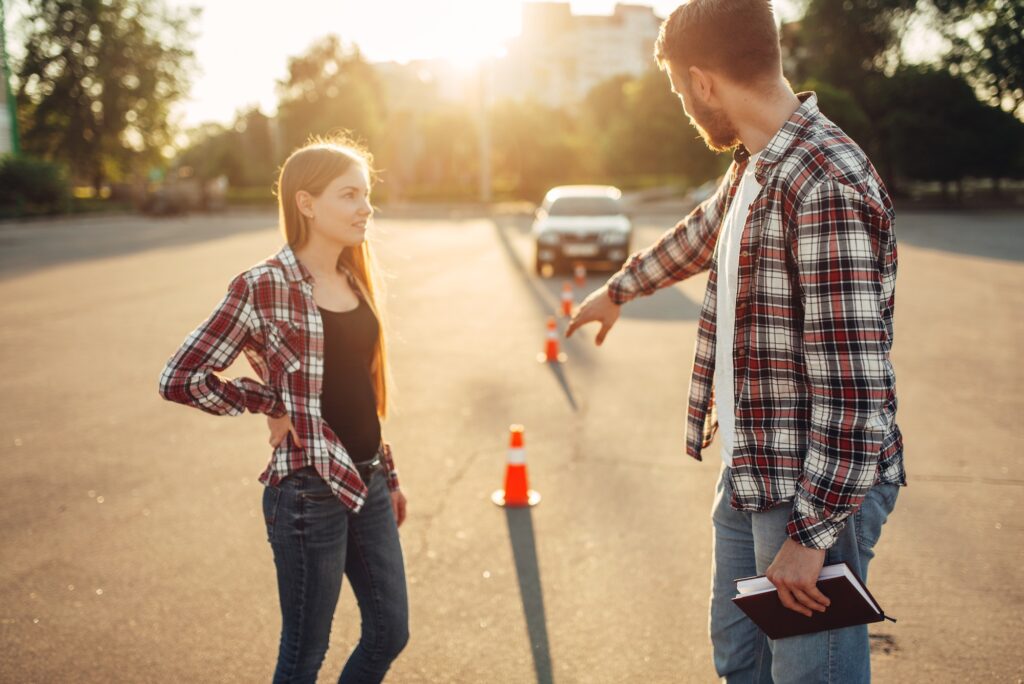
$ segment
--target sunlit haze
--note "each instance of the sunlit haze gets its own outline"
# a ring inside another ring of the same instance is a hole
[[[172,0],[171,5],[203,7],[195,48],[201,73],[196,76],[190,99],[178,105],[176,114],[186,126],[208,121],[231,122],[237,110],[257,103],[265,114],[273,114],[277,105],[274,83],[285,76],[288,57],[304,53],[315,40],[329,33],[336,33],[344,42],[357,44],[368,60],[406,62],[417,59],[443,58],[468,67],[484,57],[499,55],[505,43],[520,32],[522,0],[449,0],[432,4],[416,0],[377,0],[373,2],[338,2],[334,0],[303,0],[288,4],[282,12],[256,11],[258,5],[240,0],[197,1]],[[608,0],[574,0],[570,4],[574,14],[611,14],[616,3]],[[776,7],[782,19],[794,19],[798,13],[796,0],[781,0]],[[664,18],[679,4],[678,0],[645,2]]]

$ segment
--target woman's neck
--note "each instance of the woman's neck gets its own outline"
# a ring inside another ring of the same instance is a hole
[[[334,244],[330,244],[318,239],[312,231],[306,243],[300,248],[292,250],[296,257],[303,266],[312,274],[315,279],[334,276],[338,271],[337,266],[341,253],[344,248]]]

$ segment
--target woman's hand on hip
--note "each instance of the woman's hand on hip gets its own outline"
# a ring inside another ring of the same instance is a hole
[[[401,490],[396,490],[389,493],[390,494],[392,506],[397,524],[400,528],[406,517],[407,500]]]
[[[286,415],[278,418],[267,416],[267,422],[270,433],[269,442],[272,447],[278,447],[290,432],[293,441],[295,445],[301,448],[303,446],[291,421],[289,416]]]

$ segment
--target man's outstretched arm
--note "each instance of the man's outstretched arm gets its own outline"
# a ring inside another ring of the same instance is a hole
[[[672,229],[668,231],[651,247],[633,254],[619,271],[600,288],[587,297],[571,320],[565,332],[568,338],[579,326],[592,322],[601,322],[601,328],[596,338],[596,344],[600,345],[618,318],[621,305],[641,295],[649,295],[657,290],[702,272],[710,267],[734,172],[735,164],[723,178],[714,194],[702,203]]]

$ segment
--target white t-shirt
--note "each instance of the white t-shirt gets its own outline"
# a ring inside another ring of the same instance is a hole
[[[761,188],[755,177],[755,171],[758,154],[750,157],[721,229],[717,247],[717,291],[716,354],[714,383],[718,422],[718,433],[722,448],[722,457],[727,467],[731,466],[735,426],[735,395],[733,355],[738,268],[743,229],[750,207]]]

